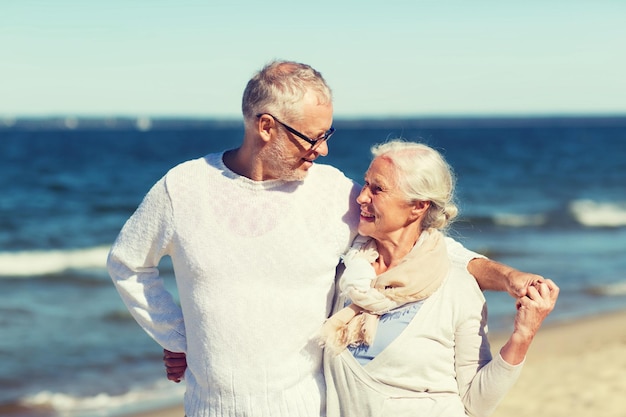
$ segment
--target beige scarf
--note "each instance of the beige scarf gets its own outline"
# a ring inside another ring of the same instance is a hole
[[[401,261],[396,267],[390,269],[377,277],[371,264],[379,257],[374,239],[358,236],[355,240],[351,248],[343,258],[345,269],[339,282],[339,287],[342,296],[347,296],[353,303],[333,314],[324,324],[320,332],[320,344],[332,350],[335,354],[339,354],[348,346],[369,345],[373,342],[380,315],[405,304],[425,299],[437,290],[448,273],[449,261],[443,236],[436,228],[423,231],[416,245]]]

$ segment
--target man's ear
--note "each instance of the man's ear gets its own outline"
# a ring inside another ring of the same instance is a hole
[[[258,118],[257,125],[257,131],[262,140],[267,143],[271,138],[271,132],[275,127],[275,122],[273,118],[267,114],[263,114]]]

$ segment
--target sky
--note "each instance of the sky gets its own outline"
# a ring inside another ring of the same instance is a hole
[[[457,1],[387,0],[246,1],[232,0],[0,0],[0,118],[27,116],[146,116],[240,118],[241,95],[249,78],[266,63],[277,58],[305,62],[320,71],[333,90],[335,117],[480,116],[515,115],[626,115],[626,0]]]

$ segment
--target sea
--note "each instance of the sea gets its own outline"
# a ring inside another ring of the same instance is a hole
[[[149,188],[173,165],[217,151],[239,146],[244,128],[239,120],[167,118],[52,118],[0,120],[0,415],[15,417],[105,417],[181,403],[185,385],[166,381],[160,347],[143,332],[127,312],[104,267],[108,249]],[[449,233],[464,245],[495,260],[554,280],[561,289],[559,302],[547,322],[574,320],[626,308],[626,117],[608,116],[550,117],[343,119],[335,120],[336,133],[329,142],[330,154],[318,162],[334,165],[359,182],[369,164],[371,145],[396,138],[422,142],[439,150],[455,170],[460,217]],[[505,293],[486,292],[491,331],[509,331],[515,311],[514,300]],[[172,267],[164,260],[161,271],[169,288],[175,293]]]

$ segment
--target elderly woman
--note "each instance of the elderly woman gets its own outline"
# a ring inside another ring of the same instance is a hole
[[[486,304],[482,292],[466,270],[455,266],[449,261],[442,232],[458,212],[453,200],[454,180],[451,169],[439,153],[426,145],[395,140],[373,148],[374,158],[365,176],[365,184],[357,200],[361,207],[359,235],[343,260],[345,269],[340,280],[335,312],[322,328],[322,342],[325,346],[325,374],[328,392],[327,417],[408,416],[485,416],[491,413],[516,380],[529,347],[542,322],[554,307],[560,289],[550,280],[537,281],[528,288],[526,296],[517,300],[517,311],[512,334],[497,356],[492,358],[487,337]]]

